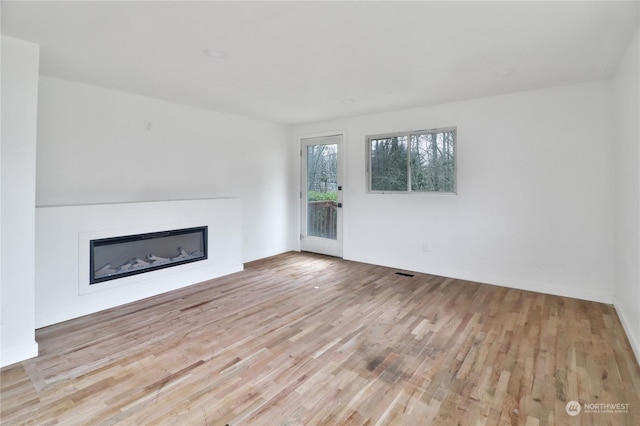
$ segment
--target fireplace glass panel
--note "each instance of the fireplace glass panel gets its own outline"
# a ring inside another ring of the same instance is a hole
[[[124,236],[94,240],[90,240],[90,284],[92,284],[159,269],[207,259],[207,226]]]

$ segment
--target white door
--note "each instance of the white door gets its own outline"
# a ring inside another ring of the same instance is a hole
[[[302,190],[301,195],[301,250],[342,257],[342,189],[341,168],[342,134],[301,139]]]

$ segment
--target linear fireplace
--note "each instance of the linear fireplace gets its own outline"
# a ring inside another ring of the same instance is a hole
[[[95,284],[128,276],[203,260],[208,259],[207,248],[207,226],[197,227],[107,238],[90,240],[90,284]]]

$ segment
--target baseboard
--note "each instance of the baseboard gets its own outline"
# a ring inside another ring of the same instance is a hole
[[[640,366],[640,343],[635,336],[628,320],[624,313],[624,311],[617,303],[614,299],[614,307],[616,311],[621,322],[622,326],[629,341],[637,362]]]
[[[534,292],[594,302],[602,303],[610,305],[613,304],[613,294],[588,290],[554,286],[546,284],[533,282],[525,282],[509,280],[500,281],[488,279],[490,280],[472,280],[479,282],[499,286]]]
[[[250,253],[243,255],[243,263],[248,263],[254,261],[263,259],[285,253],[294,250],[289,247],[284,247],[282,248],[274,248],[274,249],[259,251],[261,252]]]
[[[388,267],[428,274],[461,280],[510,288],[552,295],[608,304],[613,304],[613,294],[609,293],[575,288],[556,286],[533,281],[516,279],[509,277],[494,275],[482,275],[473,273],[473,271],[425,270],[418,270],[406,265],[390,265],[379,259],[367,258],[350,258],[344,257],[345,260],[349,260]]]
[[[6,350],[3,350],[0,354],[0,368],[38,356],[38,343],[34,341],[33,343],[19,347]]]

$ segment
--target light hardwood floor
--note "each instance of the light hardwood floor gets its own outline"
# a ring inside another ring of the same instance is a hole
[[[410,277],[396,275],[393,269],[303,253],[289,253],[248,264],[243,272],[38,330],[39,357],[1,369],[1,424],[137,425],[142,424],[193,425],[476,425],[640,425],[640,372],[613,306],[421,274]],[[629,404],[627,412],[566,414],[565,406],[570,400],[593,404],[614,403]]]

